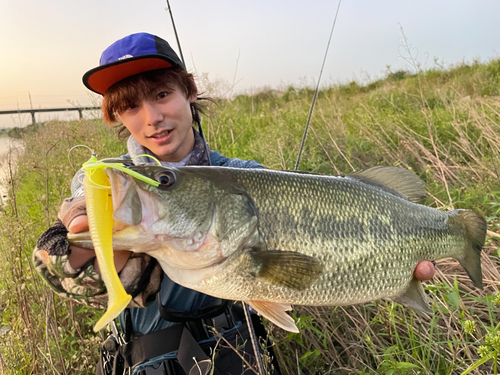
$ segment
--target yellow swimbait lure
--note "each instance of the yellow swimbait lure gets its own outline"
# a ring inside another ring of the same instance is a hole
[[[113,205],[109,180],[103,168],[113,168],[121,170],[158,187],[158,182],[148,178],[128,169],[119,163],[107,163],[98,161],[96,157],[92,155],[92,158],[83,165],[85,176],[83,181],[89,226],[90,233],[99,265],[102,278],[105,284],[108,294],[108,303],[107,310],[94,327],[95,332],[100,330],[117,317],[129,303],[132,298],[124,289],[118,276],[114,263],[112,240],[113,226],[114,222],[113,217]]]

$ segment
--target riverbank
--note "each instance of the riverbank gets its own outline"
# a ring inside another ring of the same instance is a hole
[[[425,204],[444,210],[449,208],[474,209],[488,218],[488,229],[498,232],[500,228],[500,116],[500,65],[499,61],[486,66],[465,66],[447,72],[432,71],[414,76],[401,72],[364,87],[356,83],[322,90],[319,94],[300,168],[324,174],[344,174],[378,165],[409,167],[422,178],[429,193]],[[291,334],[268,324],[282,372],[286,374],[308,373],[345,375],[349,374],[491,374],[496,371],[498,350],[500,257],[500,242],[489,237],[481,257],[485,288],[476,290],[456,261],[438,261],[436,278],[424,284],[427,294],[431,294],[433,317],[416,312],[392,302],[382,300],[354,306],[322,307],[297,307],[293,315],[300,330],[300,334]],[[0,358],[9,375],[29,373],[75,373],[86,375],[96,373],[91,363],[97,362],[101,338],[94,334],[92,327],[102,313],[87,306],[77,306],[74,300],[57,296],[36,275],[29,256],[39,237],[56,219],[61,202],[70,195],[70,182],[79,166],[90,157],[86,148],[76,148],[68,161],[68,150],[75,145],[90,145],[101,158],[117,156],[126,152],[117,140],[114,129],[106,127],[101,121],[80,121],[68,123],[53,122],[22,134],[25,150],[18,165],[17,203],[15,215],[0,215],[0,226],[6,238],[0,242],[0,290],[6,290],[0,297],[1,324],[11,327],[9,334],[0,337]],[[226,156],[259,161],[271,169],[293,169],[314,90],[290,88],[278,95],[263,93],[252,96],[241,95],[231,101],[221,101],[209,108],[204,119],[205,134],[211,147]],[[27,276],[40,282],[27,282]],[[382,244],[384,239],[372,239]]]

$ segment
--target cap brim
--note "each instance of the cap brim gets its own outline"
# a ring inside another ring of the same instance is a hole
[[[162,58],[157,55],[143,55],[143,56],[127,58],[127,59],[104,65],[98,67],[88,71],[83,77],[83,84],[89,89],[99,94],[104,95],[108,88],[120,81],[131,76],[144,72],[158,69],[175,67],[176,64],[166,59]]]

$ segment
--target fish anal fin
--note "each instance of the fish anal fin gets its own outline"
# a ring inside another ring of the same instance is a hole
[[[257,269],[255,276],[263,279],[273,284],[282,286],[297,290],[303,290],[310,286],[315,281],[319,278],[323,271],[323,267],[320,261],[316,258],[292,251],[267,250],[254,252],[251,255],[256,263]]]
[[[426,197],[426,193],[423,187],[421,179],[413,172],[405,168],[389,166],[377,166],[365,170],[352,173],[347,176],[349,178],[353,178],[365,183],[376,187],[380,189],[413,202],[417,202]]]
[[[246,303],[259,313],[277,326],[287,331],[295,333],[300,333],[293,319],[285,312],[292,310],[291,305],[287,304],[265,301],[243,301]]]
[[[429,300],[426,294],[422,285],[421,281],[414,277],[411,281],[407,289],[401,296],[393,298],[394,301],[414,309],[425,313],[431,315],[433,314],[432,310],[429,304]]]

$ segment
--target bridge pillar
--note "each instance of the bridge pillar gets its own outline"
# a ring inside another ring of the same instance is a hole
[[[36,124],[35,111],[31,111],[30,113],[31,113],[32,120],[32,124]]]
[[[82,110],[81,109],[77,109],[79,113],[79,119],[82,120],[83,118],[82,114]]]

